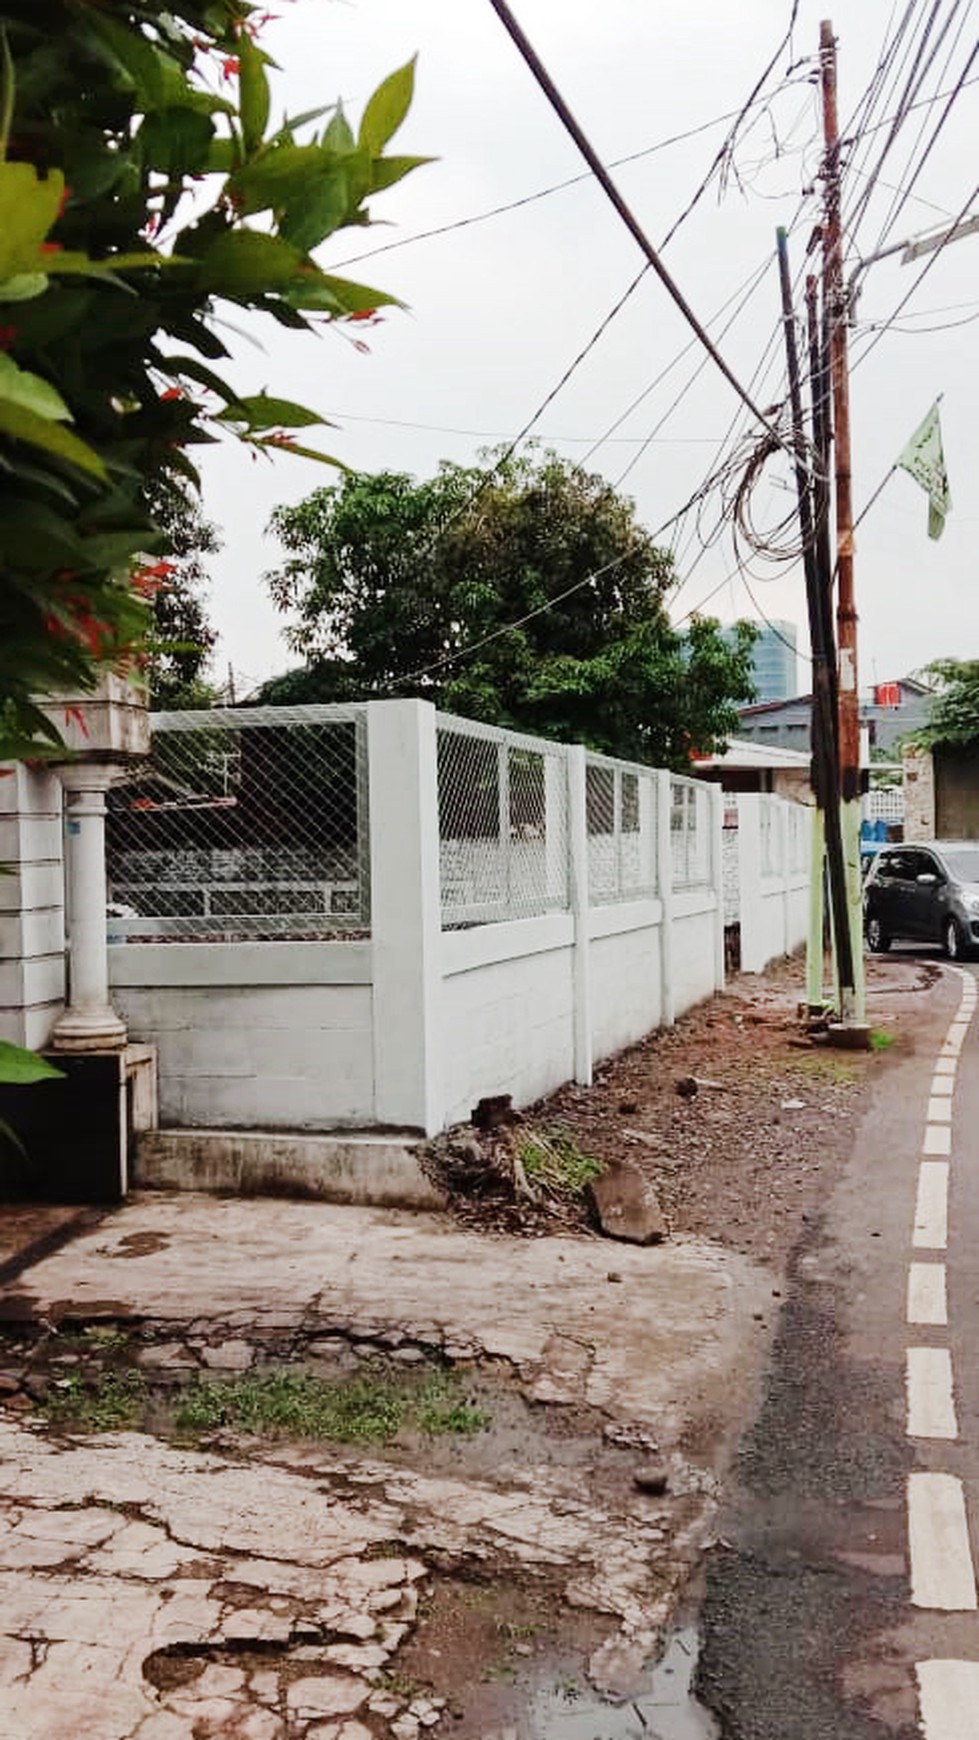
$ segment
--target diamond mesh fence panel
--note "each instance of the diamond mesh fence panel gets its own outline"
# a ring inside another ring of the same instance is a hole
[[[369,934],[366,717],[363,709],[313,706],[292,708],[261,707],[154,715],[151,757],[110,790],[107,838],[110,937],[117,941],[313,940]]]
[[[437,729],[438,788],[442,922],[446,930],[568,909],[569,887],[566,756],[562,745],[440,714]]]
[[[591,904],[601,904],[655,894],[657,885],[656,800],[656,776],[653,770],[596,756],[586,758],[586,817],[587,821],[589,896]]]
[[[709,886],[711,871],[711,790],[702,783],[675,776],[671,782],[671,834],[673,885],[678,889]]]

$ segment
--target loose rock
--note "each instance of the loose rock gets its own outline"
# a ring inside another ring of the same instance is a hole
[[[667,1236],[667,1226],[654,1188],[638,1169],[623,1161],[616,1161],[609,1165],[603,1174],[589,1185],[589,1195],[603,1232],[613,1238],[645,1245],[661,1242]]]

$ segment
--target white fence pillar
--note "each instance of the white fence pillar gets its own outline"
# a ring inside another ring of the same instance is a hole
[[[738,842],[740,947],[741,971],[750,972],[762,971],[764,966],[761,911],[762,907],[761,795],[756,793],[742,793],[737,800],[739,821]]]
[[[661,992],[661,1019],[664,1026],[675,1025],[675,978],[673,962],[674,942],[674,919],[672,829],[672,777],[669,771],[658,771],[656,775],[657,785],[657,883],[662,911],[660,940]]]
[[[367,710],[373,984],[374,1110],[377,1123],[418,1129],[431,1136],[441,1130],[444,1111],[440,1065],[442,996],[440,879],[436,715],[431,703],[408,700],[369,703]]]
[[[16,762],[0,770],[0,1037],[33,1049],[47,1044],[52,1027],[64,1007],[65,969],[62,791],[54,772]]]
[[[709,787],[711,803],[710,868],[711,883],[716,899],[714,926],[715,988],[718,992],[724,989],[726,980],[725,942],[724,853],[723,849],[724,793],[719,784]]]
[[[573,998],[574,1002],[574,1061],[576,1082],[585,1086],[591,1085],[593,1077],[593,1048],[590,967],[588,835],[587,818],[587,776],[586,751],[582,745],[569,745],[566,750],[568,791],[568,828],[571,908],[574,920]]]

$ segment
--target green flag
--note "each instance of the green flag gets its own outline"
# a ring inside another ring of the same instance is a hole
[[[927,491],[929,498],[928,536],[936,540],[941,536],[951,501],[942,445],[939,406],[941,401],[937,399],[895,463],[904,469]]]

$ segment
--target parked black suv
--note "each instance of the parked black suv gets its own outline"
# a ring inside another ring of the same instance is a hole
[[[979,841],[942,841],[887,846],[877,854],[865,883],[864,898],[865,934],[871,952],[885,952],[896,939],[941,943],[950,959],[961,958],[979,947]]]

